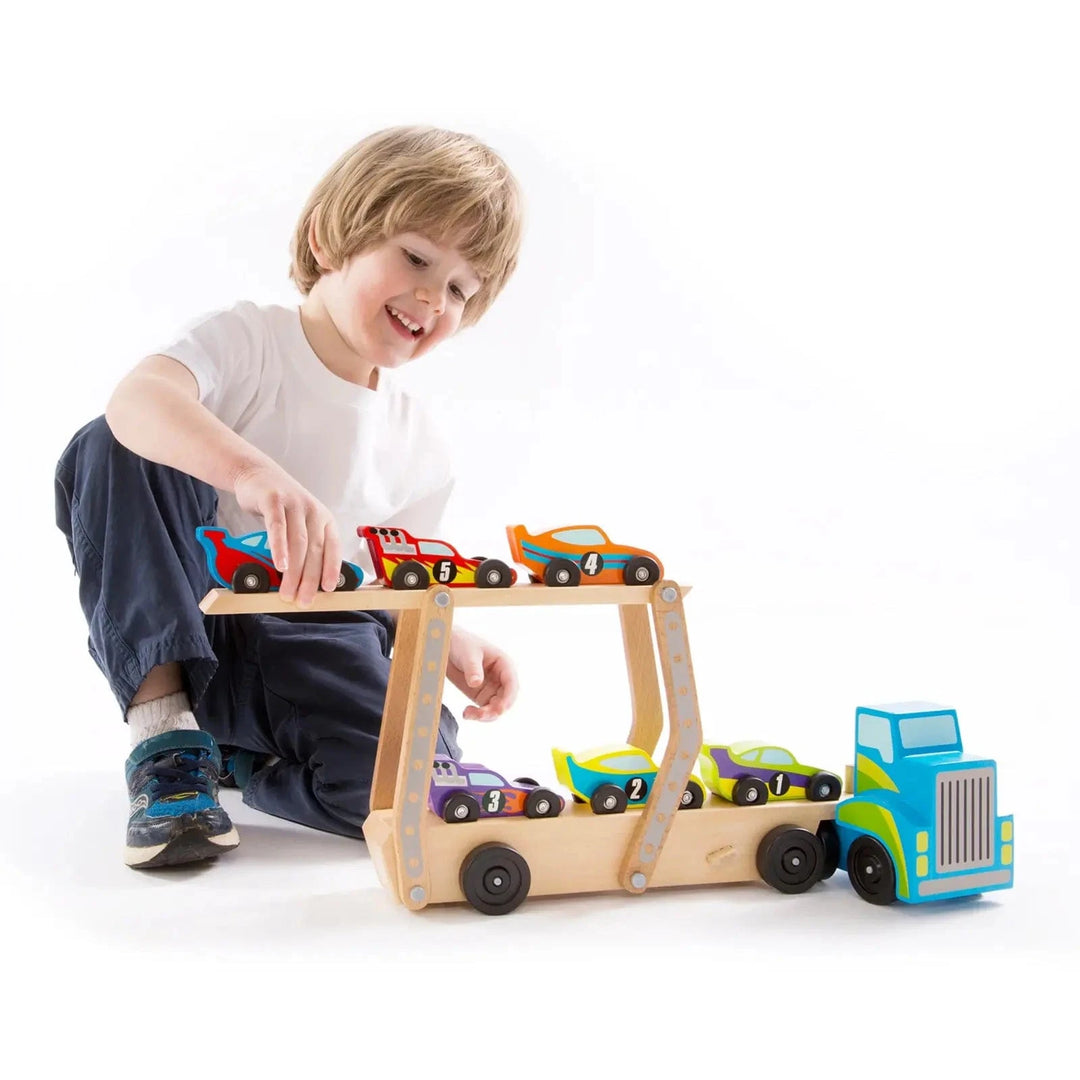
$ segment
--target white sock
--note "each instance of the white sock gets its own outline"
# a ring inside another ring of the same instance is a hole
[[[147,739],[166,732],[177,730],[199,730],[197,722],[191,709],[189,698],[185,692],[181,691],[173,694],[132,706],[128,710],[126,716],[130,729],[131,743],[133,747]]]

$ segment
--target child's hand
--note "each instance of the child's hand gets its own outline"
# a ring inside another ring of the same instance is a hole
[[[302,607],[310,606],[321,583],[324,591],[333,591],[338,583],[342,558],[342,547],[335,519],[328,509],[287,473],[273,462],[255,466],[240,474],[234,485],[234,492],[241,509],[262,516],[268,533],[268,542],[275,567],[284,574],[278,595],[287,601],[295,600]]]
[[[518,687],[516,672],[508,656],[488,642],[466,631],[454,629],[451,636],[447,668],[447,676],[453,685],[477,704],[466,708],[462,714],[464,719],[493,720],[511,706],[516,698]]]

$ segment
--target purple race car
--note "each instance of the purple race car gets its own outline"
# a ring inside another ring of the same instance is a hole
[[[527,777],[518,777],[510,784],[505,778],[482,765],[460,762],[443,755],[436,755],[433,763],[429,799],[429,808],[449,823],[473,821],[482,816],[511,816],[524,814],[528,818],[554,817],[560,814],[566,803],[562,797]]]

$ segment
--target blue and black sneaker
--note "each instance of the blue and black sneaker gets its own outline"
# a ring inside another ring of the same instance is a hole
[[[237,788],[242,791],[254,774],[266,765],[276,760],[275,756],[232,746],[220,745],[222,767],[219,780],[221,788]]]
[[[132,750],[125,769],[131,803],[131,814],[128,823],[125,862],[135,868],[151,868],[193,862],[218,855],[238,846],[239,837],[228,816],[217,800],[221,762],[220,753],[212,736],[198,730],[177,730],[155,736],[140,743]]]

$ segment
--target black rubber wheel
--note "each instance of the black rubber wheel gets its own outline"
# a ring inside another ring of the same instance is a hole
[[[469,822],[477,820],[481,814],[479,804],[474,797],[466,793],[455,793],[449,797],[443,805],[442,814],[444,821],[450,823]]]
[[[628,798],[625,790],[614,784],[602,784],[595,790],[590,799],[590,805],[593,812],[597,815],[623,813],[626,809],[628,804]]]
[[[644,557],[633,557],[626,565],[623,572],[624,583],[628,585],[651,585],[658,581],[660,576],[659,566],[654,560]]]
[[[823,872],[821,876],[822,881],[832,877],[838,867],[840,852],[840,843],[834,821],[825,820],[820,822],[817,832],[818,837],[822,843],[825,856],[825,862]]]
[[[360,579],[356,571],[347,563],[343,562],[339,573],[338,582],[334,591],[351,591],[356,589],[360,583]]]
[[[270,588],[270,579],[268,570],[262,565],[254,563],[240,565],[234,572],[232,578],[232,590],[237,593],[267,593]]]
[[[510,587],[512,579],[510,568],[503,562],[497,559],[485,559],[477,568],[475,573],[476,587],[481,588],[505,588]]]
[[[429,576],[425,567],[416,561],[408,560],[396,567],[392,575],[391,584],[394,589],[403,590],[419,590],[426,589],[429,583]]]
[[[833,774],[825,772],[818,772],[809,778],[807,785],[807,799],[811,801],[835,801],[839,799],[841,793],[842,785],[840,778]]]
[[[573,587],[580,584],[581,576],[580,568],[568,559],[558,558],[551,560],[545,568],[543,578],[544,584],[550,587]]]
[[[525,799],[525,816],[531,818],[557,817],[563,807],[559,796],[546,788],[536,787]]]
[[[857,894],[867,902],[877,905],[887,905],[896,901],[896,875],[892,860],[884,846],[875,837],[861,836],[852,843],[848,853],[847,868],[850,881]]]
[[[769,831],[758,846],[755,865],[762,880],[782,893],[793,894],[806,891],[822,878],[825,865],[825,852],[821,840],[814,834],[803,828],[790,825],[780,825]]]
[[[512,848],[491,841],[472,850],[462,863],[459,878],[460,887],[468,902],[479,912],[489,915],[507,914],[517,908],[525,899],[531,885],[531,874],[526,860]]]
[[[703,787],[693,776],[688,782],[681,798],[679,808],[681,810],[702,808],[705,800],[705,792]]]
[[[529,777],[518,777],[513,780],[513,784],[519,786],[539,787],[540,786],[538,781]]]
[[[761,780],[755,777],[744,777],[736,781],[733,789],[732,800],[736,805],[745,806],[753,806],[766,803],[768,799],[768,789],[766,784]]]

